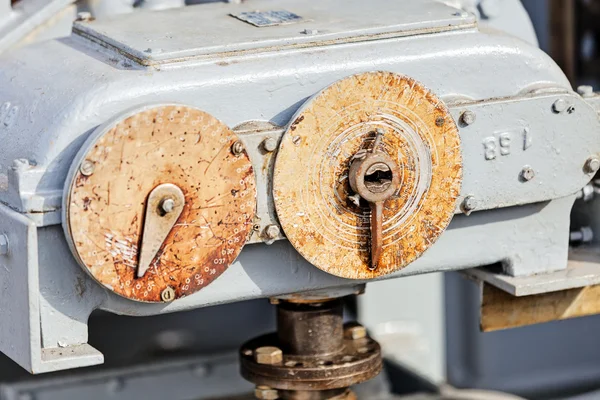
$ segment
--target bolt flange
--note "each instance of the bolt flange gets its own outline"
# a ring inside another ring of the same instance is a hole
[[[600,168],[600,158],[596,156],[592,156],[586,160],[586,162],[584,166],[584,171],[589,174],[597,172]]]

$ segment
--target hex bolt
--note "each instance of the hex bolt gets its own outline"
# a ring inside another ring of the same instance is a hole
[[[89,12],[80,12],[78,13],[77,14],[76,21],[88,22],[92,20],[92,14]]]
[[[347,327],[344,331],[344,335],[346,339],[357,340],[363,339],[367,337],[367,331],[365,327],[361,325],[355,325]]]
[[[473,111],[467,110],[462,113],[460,117],[460,121],[465,125],[468,126],[474,123],[476,119],[476,115]]]
[[[584,167],[584,171],[589,174],[597,172],[600,168],[600,159],[596,156],[592,156],[586,160]]]
[[[236,156],[238,156],[242,154],[244,150],[244,147],[241,141],[236,141],[231,147],[231,149],[232,153]]]
[[[279,397],[277,390],[273,389],[272,388],[268,386],[260,385],[255,388],[255,398],[261,400],[277,400]]]
[[[559,99],[554,102],[552,107],[554,112],[557,113],[561,113],[565,111],[569,108],[570,104],[565,100],[563,99]]]
[[[280,233],[280,229],[278,225],[272,224],[266,227],[264,231],[265,235],[266,238],[270,239],[274,239],[278,237]]]
[[[0,255],[8,255],[9,251],[9,242],[8,238],[6,234],[0,234]]]
[[[470,195],[466,196],[461,205],[461,208],[465,215],[470,215],[472,211],[474,211],[477,207],[477,202],[474,196]]]
[[[594,94],[594,90],[592,86],[588,85],[582,85],[577,88],[577,90],[578,94],[585,98],[590,97],[592,97]]]
[[[161,203],[161,208],[165,213],[169,213],[173,211],[175,206],[175,204],[174,200],[170,198],[165,198]]]
[[[93,174],[94,172],[95,166],[93,162],[89,160],[85,160],[81,163],[80,168],[80,170],[81,174],[85,176],[89,176]]]
[[[594,237],[594,235],[592,230],[589,226],[585,226],[578,229],[580,230],[570,232],[570,241],[573,242],[588,243],[592,241]]]
[[[171,287],[166,287],[161,293],[161,298],[163,302],[170,302],[174,300],[175,298],[175,290]]]
[[[532,180],[535,176],[535,171],[529,166],[524,166],[520,174],[522,180],[524,181],[528,181]]]
[[[274,138],[265,138],[267,139],[263,140],[262,145],[263,149],[268,152],[272,152],[276,150],[277,148],[277,140]]]
[[[276,347],[268,346],[260,347],[254,350],[254,357],[255,361],[259,364],[271,365],[278,364],[282,363],[283,359],[283,355],[282,350]]]
[[[436,125],[436,126],[441,127],[445,124],[445,118],[440,116],[441,117],[437,117],[435,121]]]

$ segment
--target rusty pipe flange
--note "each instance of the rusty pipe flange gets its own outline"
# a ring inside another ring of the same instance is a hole
[[[241,373],[244,378],[258,385],[264,385],[280,390],[303,391],[313,391],[345,388],[371,379],[378,375],[382,368],[381,350],[379,344],[368,336],[354,339],[350,337],[345,338],[343,349],[338,353],[325,356],[307,356],[284,354],[281,359],[277,359],[271,364],[261,364],[255,360],[255,350],[259,348],[278,346],[278,338],[276,334],[270,334],[252,340],[243,345],[241,351]]]

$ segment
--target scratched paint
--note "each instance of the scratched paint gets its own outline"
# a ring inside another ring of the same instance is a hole
[[[277,157],[274,174],[274,197],[279,220],[288,239],[307,260],[322,270],[337,276],[354,279],[368,279],[387,274],[407,266],[431,246],[447,227],[454,213],[456,201],[460,191],[462,175],[462,158],[458,129],[445,104],[421,84],[408,77],[386,72],[373,72],[352,76],[335,83],[315,96],[296,114],[283,137]],[[376,270],[370,271],[370,209],[367,203],[356,205],[348,199],[353,193],[348,182],[348,171],[353,155],[371,145],[378,127],[384,131],[381,150],[388,154],[400,167],[400,188],[383,206],[383,248],[379,266]]]
[[[216,279],[237,257],[251,232],[256,208],[256,190],[253,170],[246,152],[236,156],[229,150],[238,138],[231,130],[212,116],[199,110],[180,106],[162,106],[138,113],[117,123],[98,138],[85,155],[85,160],[94,163],[94,172],[88,177],[77,171],[70,187],[68,222],[72,243],[81,264],[102,285],[125,297],[138,301],[155,302],[161,301],[160,294],[167,287],[173,287],[177,298],[196,292]],[[164,183],[176,184],[184,193],[186,206],[143,277],[136,277],[146,200],[150,192],[157,186]]]

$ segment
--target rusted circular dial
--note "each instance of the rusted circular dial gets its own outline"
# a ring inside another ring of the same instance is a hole
[[[101,284],[120,295],[133,300],[149,302],[169,301],[196,292],[216,279],[238,256],[251,231],[256,207],[256,191],[253,170],[247,155],[236,136],[227,126],[203,111],[185,106],[163,105],[137,110],[99,128],[84,145],[72,166],[65,190],[64,225],[71,247],[80,264]]]
[[[458,129],[443,102],[421,84],[412,78],[388,72],[371,72],[348,77],[335,83],[312,98],[297,112],[282,139],[274,170],[274,199],[279,220],[288,239],[307,260],[322,270],[337,276],[354,279],[369,279],[396,271],[411,263],[433,244],[450,222],[460,190],[462,174],[462,162]],[[357,157],[370,157],[376,165],[364,179],[381,179],[376,182],[368,182],[372,190],[387,190],[390,184],[398,185],[392,195],[369,196],[381,201],[377,206],[356,195],[349,182],[349,174],[361,169],[356,167],[350,170]],[[376,225],[370,220],[381,213],[380,236],[373,237]],[[374,240],[381,244],[379,251],[371,248]],[[387,159],[390,167],[375,163]],[[376,261],[371,256],[377,251]]]

